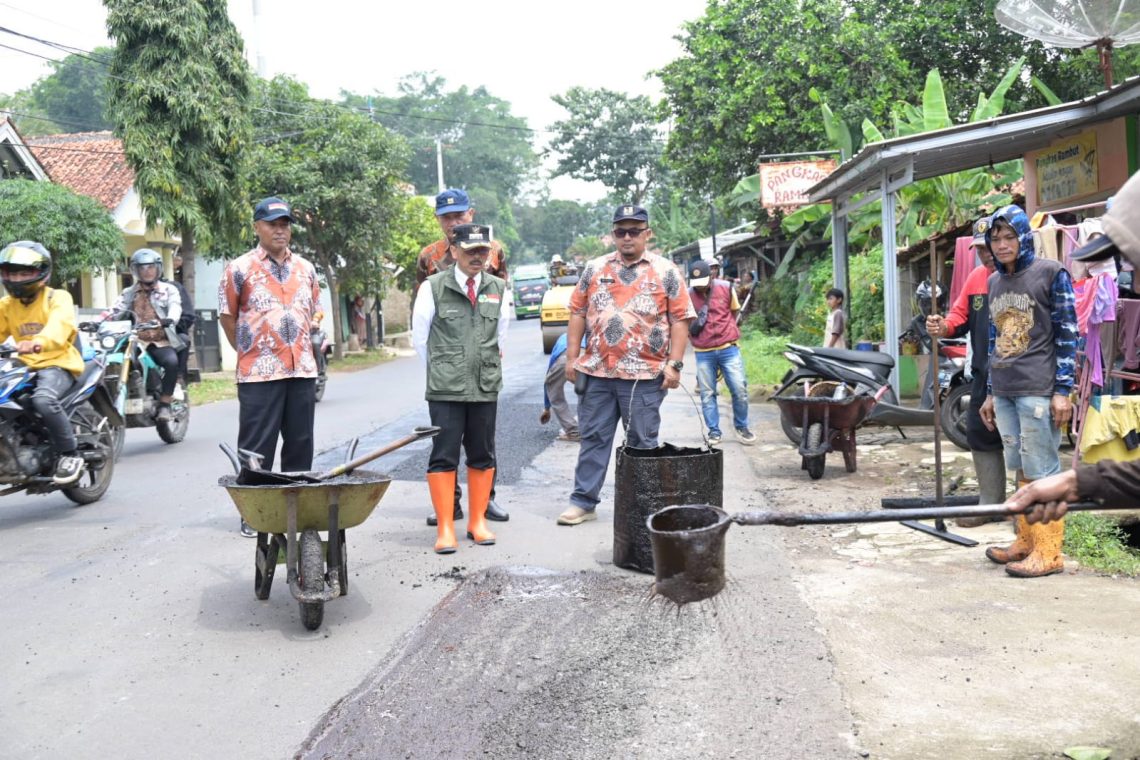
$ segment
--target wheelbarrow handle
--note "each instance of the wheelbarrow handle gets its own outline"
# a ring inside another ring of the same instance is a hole
[[[793,526],[884,522],[895,522],[909,520],[960,518],[986,516],[1009,516],[1022,513],[1013,511],[1002,504],[973,505],[826,513],[789,513],[769,511],[738,512],[729,517],[732,522],[745,526],[761,526],[766,525]],[[1098,502],[1088,501],[1080,501],[1068,503],[1068,511],[1088,511],[1112,509]]]
[[[421,439],[433,437],[440,432],[440,427],[416,427],[411,434],[394,442],[321,474],[315,477],[319,481],[324,481],[352,471],[360,466]]]
[[[241,465],[237,455],[232,446],[225,442],[219,443],[219,447],[226,455],[231,462],[235,472],[235,475],[240,475],[241,471]]]

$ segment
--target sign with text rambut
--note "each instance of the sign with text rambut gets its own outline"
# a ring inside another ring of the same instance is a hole
[[[1035,161],[1037,181],[1038,204],[1043,205],[1092,194],[1098,191],[1097,141],[1095,132],[1090,130],[1052,145],[1038,154]]]
[[[761,204],[766,208],[785,208],[806,205],[808,201],[806,193],[808,189],[824,179],[836,168],[835,160],[816,160],[760,164]]]

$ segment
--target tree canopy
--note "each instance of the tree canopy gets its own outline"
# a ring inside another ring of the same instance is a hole
[[[560,157],[552,176],[567,175],[581,180],[601,182],[615,196],[640,204],[661,179],[664,144],[661,128],[667,114],[663,103],[655,103],[645,96],[632,96],[603,88],[571,87],[566,93],[552,96],[552,100],[567,111],[568,117],[553,124],[550,128],[554,133],[549,150]]]
[[[53,255],[53,282],[62,283],[76,279],[81,273],[114,266],[123,256],[123,237],[109,213],[94,199],[77,194],[62,185],[22,179],[10,179],[0,182],[0,246],[19,240],[33,240],[42,243]]]
[[[194,286],[194,256],[198,239],[215,242],[217,254],[231,253],[249,233],[250,208],[248,199],[246,154],[252,137],[249,112],[251,79],[240,36],[230,20],[225,0],[153,0],[144,4],[131,0],[106,0],[108,33],[116,42],[110,81],[110,110],[129,162],[136,174],[135,185],[148,216],[181,233],[184,280],[188,289]]]

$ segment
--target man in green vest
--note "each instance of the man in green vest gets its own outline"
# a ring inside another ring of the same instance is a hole
[[[494,480],[495,465],[494,446],[498,394],[503,386],[500,343],[506,332],[509,310],[505,281],[484,271],[492,248],[490,227],[466,223],[453,228],[454,265],[425,279],[416,294],[412,318],[413,345],[426,366],[426,395],[432,425],[441,428],[433,443],[426,476],[437,521],[436,554],[450,554],[458,549],[454,524],[454,499],[460,450],[464,449],[468,475],[468,538],[481,545],[495,544],[495,536],[487,529],[486,510]]]

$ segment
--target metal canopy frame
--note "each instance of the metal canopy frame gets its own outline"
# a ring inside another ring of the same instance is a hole
[[[888,353],[896,360],[890,381],[898,395],[899,285],[897,263],[896,215],[898,190],[916,181],[1022,158],[1026,152],[1046,147],[1056,139],[1095,124],[1140,112],[1140,77],[1134,77],[1115,87],[1082,100],[988,120],[888,140],[868,145],[807,192],[810,203],[832,202],[833,277],[836,285],[849,295],[847,218],[850,213],[878,200],[882,201],[881,221],[883,233],[885,335]]]

